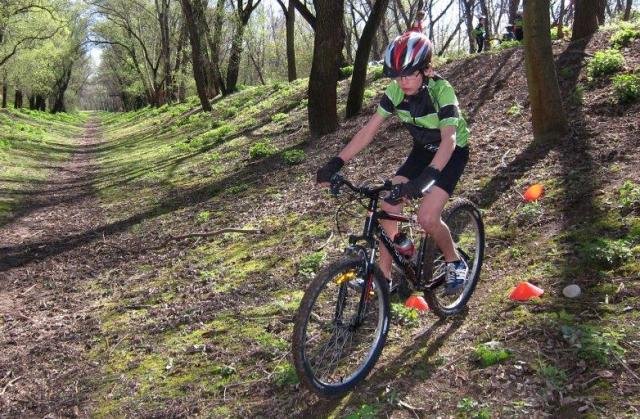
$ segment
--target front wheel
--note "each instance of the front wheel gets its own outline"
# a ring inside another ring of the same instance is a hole
[[[346,259],[331,264],[317,275],[308,287],[301,302],[295,323],[292,346],[294,363],[300,381],[311,390],[322,396],[329,397],[339,396],[352,388],[368,374],[380,355],[386,339],[389,325],[389,301],[387,284],[377,268],[366,278],[366,263],[361,259]]]
[[[445,265],[443,255],[431,240],[427,243],[424,253],[424,273],[426,282],[435,285],[425,290],[425,298],[431,310],[440,317],[452,316],[461,312],[467,303],[475,289],[480,275],[484,254],[485,240],[484,227],[480,212],[476,206],[470,201],[465,199],[458,199],[445,209],[442,216],[451,233],[455,248],[460,256],[468,264],[468,273],[462,289],[453,295],[446,295],[443,290],[444,286]]]

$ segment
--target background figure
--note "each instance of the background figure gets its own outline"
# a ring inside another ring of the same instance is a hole
[[[502,37],[502,41],[510,41],[515,39],[515,33],[514,35],[513,25],[507,25],[506,27],[506,31],[503,35]]]
[[[515,39],[519,41],[523,41],[523,17],[521,12],[519,12],[515,14],[514,25],[513,23],[514,29]]]
[[[483,15],[479,19],[479,23],[473,31],[473,35],[475,36],[477,44],[477,51],[478,53],[482,52],[484,45],[486,37],[486,19]]]

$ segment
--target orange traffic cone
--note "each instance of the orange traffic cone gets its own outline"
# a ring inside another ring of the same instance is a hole
[[[544,186],[539,183],[529,186],[524,193],[523,198],[525,202],[532,202],[538,200],[544,193]]]
[[[526,301],[532,298],[537,297],[543,294],[544,290],[528,282],[521,282],[511,291],[509,298],[516,301]]]
[[[415,309],[419,311],[424,311],[429,310],[428,304],[426,302],[422,296],[412,295],[406,300],[405,305],[406,307]]]

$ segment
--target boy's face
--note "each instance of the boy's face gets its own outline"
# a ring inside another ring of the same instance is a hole
[[[422,76],[420,71],[416,71],[410,75],[394,78],[398,83],[400,87],[405,94],[410,96],[416,94],[420,88],[422,84]]]

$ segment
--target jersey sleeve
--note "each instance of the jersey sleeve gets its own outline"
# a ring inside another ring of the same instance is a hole
[[[393,114],[397,105],[403,100],[404,94],[398,85],[394,80],[387,88],[383,96],[380,101],[377,111],[378,114],[385,118],[386,118]]]
[[[439,127],[448,126],[458,126],[460,115],[458,101],[453,88],[447,80],[441,80],[436,91],[437,97],[437,101],[439,105],[438,117],[439,119]]]

